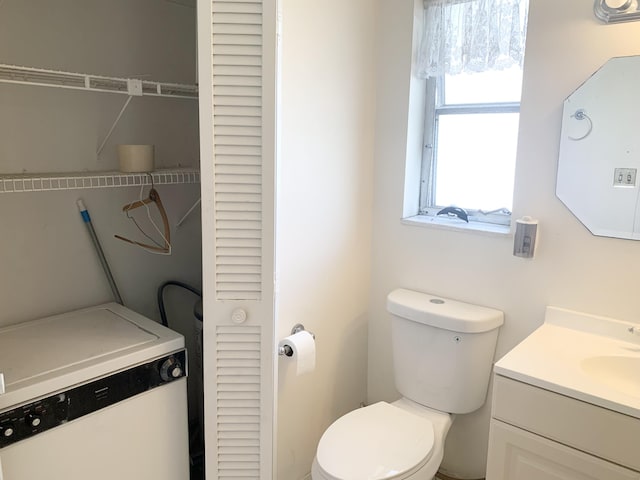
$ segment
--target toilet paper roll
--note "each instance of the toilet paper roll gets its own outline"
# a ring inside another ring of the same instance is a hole
[[[131,173],[136,172],[150,172],[154,170],[154,145],[118,145],[119,168],[121,172]]]
[[[290,347],[293,353],[291,357],[296,363],[296,375],[300,375],[315,370],[316,354],[315,340],[312,334],[304,330],[284,338],[279,343],[279,347]]]

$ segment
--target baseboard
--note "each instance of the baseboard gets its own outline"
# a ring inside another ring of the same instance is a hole
[[[438,472],[435,477],[435,480],[461,480],[459,479],[446,475],[440,472]],[[479,479],[475,479],[478,480],[486,480],[483,478]]]

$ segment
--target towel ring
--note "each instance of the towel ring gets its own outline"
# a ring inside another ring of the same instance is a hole
[[[585,134],[579,137],[568,136],[569,140],[577,141],[581,140],[589,136],[592,131],[593,127],[593,123],[590,117],[586,113],[584,109],[579,109],[573,114],[569,117],[580,121],[587,120],[588,124],[588,128]]]

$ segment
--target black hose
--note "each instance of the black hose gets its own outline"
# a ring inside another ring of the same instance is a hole
[[[182,282],[174,280],[169,280],[161,285],[158,289],[157,294],[158,308],[159,308],[162,324],[163,326],[168,327],[168,323],[164,304],[164,300],[163,295],[165,287],[172,285],[180,287],[185,289],[202,298],[202,292],[197,288]]]

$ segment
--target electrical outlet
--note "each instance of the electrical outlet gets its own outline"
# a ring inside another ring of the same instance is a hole
[[[613,187],[635,187],[636,183],[637,169],[635,168],[615,168],[614,171]]]

